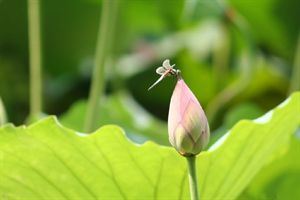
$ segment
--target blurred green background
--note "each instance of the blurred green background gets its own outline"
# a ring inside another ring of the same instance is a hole
[[[298,9],[300,5],[299,1],[293,0],[284,1],[274,0],[266,0],[257,2],[232,0],[228,1],[188,0],[120,0],[110,61],[106,66],[105,89],[108,98],[101,112],[105,113],[99,123],[117,123],[134,130],[145,129],[142,120],[154,120],[154,127],[165,127],[164,122],[167,118],[169,100],[175,83],[174,79],[165,80],[151,92],[146,90],[158,77],[154,70],[168,57],[181,70],[185,80],[199,99],[207,114],[213,131],[222,132],[232,126],[237,120],[245,118],[251,119],[259,116],[279,103],[293,90],[299,89],[299,77],[293,75],[299,66],[296,60],[300,20]],[[41,12],[43,99],[43,113],[61,116],[63,122],[77,129],[82,129],[81,121],[89,91],[102,4],[100,0],[87,0],[63,1],[54,0],[50,1],[41,1]],[[29,111],[29,59],[27,5],[26,1],[10,0],[1,0],[0,5],[0,95],[5,106],[9,121],[19,125],[25,122]],[[119,113],[114,111],[116,106],[122,107]],[[145,132],[153,130],[150,124]],[[140,113],[132,112],[132,109],[139,109]]]
[[[175,82],[174,78],[168,78],[148,93],[147,89],[158,77],[154,70],[167,58],[181,70],[183,77],[203,106],[209,119],[212,135],[212,143],[234,125],[239,119],[254,119],[283,101],[292,91],[299,90],[300,46],[299,32],[300,28],[300,0],[264,0],[260,1],[246,0],[235,0],[222,1],[212,0],[120,0],[110,57],[105,65],[105,96],[100,102],[98,126],[112,123],[122,126],[130,138],[137,142],[142,142],[149,139],[161,144],[168,145],[166,124],[169,102]],[[43,113],[59,116],[60,121],[68,127],[83,131],[83,123],[89,91],[102,5],[100,0],[53,0],[49,1],[41,1],[42,66],[43,94]],[[0,0],[0,93],[7,115],[8,121],[20,125],[27,121],[29,113],[29,59],[27,2],[18,0]],[[244,195],[250,198],[254,195],[256,197],[272,196],[270,186],[265,184],[264,194],[255,187],[250,188]],[[275,170],[274,183],[268,179],[268,183],[279,186],[278,179],[286,176]],[[295,140],[288,155],[299,155],[299,148],[294,147],[299,140]]]
[[[257,116],[278,104],[289,94],[295,57],[300,24],[298,8],[300,3],[296,0],[281,1],[277,0],[267,0],[256,2],[250,0],[244,1],[232,0],[228,1],[166,0],[121,0],[116,27],[116,34],[114,38],[114,65],[106,68],[106,93],[111,96],[121,91],[131,95],[141,106],[158,118],[166,121],[169,100],[175,80],[166,80],[151,92],[145,90],[158,78],[154,71],[166,57],[182,71],[184,78],[206,109],[213,131],[223,124],[231,126],[237,118],[252,118]],[[63,1],[54,0],[50,1],[41,1],[41,18],[43,69],[43,111],[48,114],[63,115],[77,100],[86,99],[88,95],[101,8],[102,4],[100,0],[87,0]],[[0,0],[0,93],[7,111],[9,121],[19,124],[23,123],[28,114],[29,88],[29,66],[27,8],[27,1],[9,0]]]

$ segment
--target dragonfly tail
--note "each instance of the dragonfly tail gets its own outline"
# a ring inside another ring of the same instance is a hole
[[[150,90],[157,84],[165,77],[165,74],[163,74],[159,79],[148,88],[148,92]]]

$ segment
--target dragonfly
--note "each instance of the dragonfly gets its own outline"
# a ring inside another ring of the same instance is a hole
[[[164,59],[162,66],[161,66],[156,69],[156,73],[160,75],[161,75],[159,79],[148,88],[148,92],[150,90],[166,77],[169,76],[173,75],[178,76],[179,76],[180,70],[178,70],[174,69],[175,64],[171,65],[170,66],[170,61],[171,60],[167,59],[165,61]]]

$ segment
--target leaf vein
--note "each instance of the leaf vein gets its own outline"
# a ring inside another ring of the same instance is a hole
[[[82,185],[85,190],[95,199],[97,199],[97,197],[83,182],[69,166],[65,163],[63,159],[61,159],[61,157],[57,155],[57,153],[45,142],[41,140],[36,137],[33,136],[34,139],[40,142],[45,145],[56,158],[56,159],[60,161],[63,166],[68,170],[69,170],[69,171],[78,182],[81,186]]]
[[[118,137],[119,142],[123,144],[123,145],[127,151],[131,159],[138,169],[142,174],[144,177],[149,183],[153,188],[154,186],[154,184],[151,180],[147,175],[146,173],[143,169],[136,161],[132,153],[129,148],[127,148],[125,144],[119,140],[119,139]]]
[[[43,199],[43,197],[38,193],[31,188],[31,187],[15,178],[11,176],[7,175],[2,172],[2,176],[7,177],[5,178],[9,179],[14,182],[20,185],[24,188],[32,193],[40,199]]]
[[[108,159],[102,151],[97,142],[95,141],[94,143],[97,148],[99,152],[103,157],[106,163],[107,163],[110,170],[112,174],[112,179],[115,184],[116,187],[121,195],[124,199],[127,199],[119,184],[116,180],[114,175],[114,171],[112,166]]]
[[[13,154],[9,152],[2,150],[2,152],[14,157],[19,161],[22,161],[25,165],[20,164],[20,162],[18,163],[25,168],[27,168],[28,165],[31,168],[28,168],[32,170],[43,179],[51,186],[63,196],[67,199],[69,199],[65,193],[47,178],[46,177],[45,175],[40,172],[34,167],[26,161],[20,157],[15,155],[16,154]]]
[[[164,166],[164,164],[166,157],[163,157],[161,161],[160,168],[158,174],[156,183],[154,189],[154,199],[157,199],[159,185],[161,178],[162,171]]]
[[[281,138],[281,134],[278,134],[276,138],[276,136],[274,137],[273,135],[272,140],[272,142],[269,147],[270,148],[268,148],[264,151],[263,155],[270,151],[274,145],[275,142],[278,141],[278,137],[280,136]],[[238,176],[235,177],[235,179],[234,183],[235,183],[239,182],[237,181],[243,177],[243,175],[244,171],[241,171]],[[254,159],[253,158],[251,163],[251,159],[248,159],[248,162],[245,162],[248,166],[253,163],[257,163],[253,161],[256,161],[257,155],[256,155]],[[258,144],[260,144],[264,143],[266,136],[264,136],[263,138],[262,136],[261,142]],[[256,152],[258,148],[262,146],[263,145],[256,145],[255,150],[252,152]],[[274,129],[274,127],[270,127],[268,132],[270,133],[274,133],[273,132],[272,130]],[[234,187],[231,187],[229,191],[228,189],[228,193],[232,190],[233,190]],[[279,121],[280,121],[287,117],[282,117],[283,118],[276,120]],[[259,160],[258,158],[257,160]],[[239,184],[235,184],[237,185]]]
[[[222,181],[220,181],[220,182],[212,197],[216,197],[217,195],[217,194],[222,186],[223,184],[224,186],[227,178],[227,175],[231,174],[231,173],[237,164],[239,164],[239,159],[240,161],[241,156],[246,149],[247,149],[246,146],[248,141],[249,141],[248,139],[250,138],[251,134],[253,128],[252,127],[250,131],[249,129],[248,135],[246,137],[242,146],[243,146],[243,149],[237,154],[236,159],[232,166],[231,166],[227,172],[227,173],[224,172],[224,174],[226,174],[224,177]]]

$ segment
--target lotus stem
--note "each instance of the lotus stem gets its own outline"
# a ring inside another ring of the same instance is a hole
[[[30,65],[30,117],[37,117],[41,114],[42,110],[42,88],[41,65],[41,55],[40,22],[40,4],[39,0],[28,0],[28,25],[29,25],[28,29],[29,43]]]
[[[292,71],[290,86],[289,90],[289,94],[300,89],[300,35],[299,33],[295,54],[294,61],[294,65]]]
[[[99,28],[97,41],[96,48],[94,63],[94,67],[92,77],[91,87],[88,102],[86,115],[85,120],[84,128],[86,132],[92,131],[95,127],[98,116],[99,110],[99,104],[102,96],[104,92],[105,84],[105,75],[104,77],[105,69],[104,67],[108,57],[108,52],[110,51],[111,47],[113,32],[117,13],[118,3],[119,0],[104,0],[102,6],[101,18]]]
[[[197,181],[196,164],[196,156],[188,156],[190,157],[186,157],[188,166],[188,172],[189,180],[190,192],[191,200],[199,200],[198,187]]]

